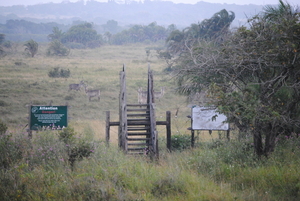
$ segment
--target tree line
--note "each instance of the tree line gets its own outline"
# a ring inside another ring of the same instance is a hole
[[[300,14],[299,9],[279,0],[279,4],[275,6],[266,6],[263,11],[248,20],[248,26],[242,26],[234,30],[230,30],[229,26],[234,15],[223,10],[215,14],[210,20],[205,20],[198,24],[193,24],[182,31],[177,30],[172,32],[167,40],[167,48],[163,55],[170,61],[169,71],[175,75],[178,86],[178,92],[185,95],[191,95],[202,92],[206,98],[199,104],[214,106],[219,112],[227,115],[227,121],[239,130],[239,139],[253,137],[253,147],[258,157],[267,156],[273,152],[279,139],[298,137],[300,132],[300,56],[300,25],[299,20]]]

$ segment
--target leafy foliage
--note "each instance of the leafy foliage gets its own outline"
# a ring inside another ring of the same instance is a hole
[[[48,35],[48,39],[51,41],[58,40],[59,42],[64,35],[64,33],[56,26],[57,27],[53,27],[52,32],[53,33]]]
[[[130,43],[135,43],[149,41],[154,42],[165,39],[169,33],[168,30],[161,26],[157,25],[157,22],[153,22],[146,26],[140,25],[135,25],[128,29],[129,30],[124,30],[121,32],[111,36],[110,39],[112,44],[119,45]]]
[[[186,150],[184,149],[190,148],[191,144],[191,136],[189,135],[173,135],[171,138],[171,150],[177,151],[175,150],[179,151]]]
[[[50,56],[65,56],[69,55],[70,51],[68,48],[63,45],[60,41],[56,40],[55,40],[50,43],[48,48],[47,49],[47,55]]]
[[[5,123],[0,120],[0,135],[6,134],[4,133],[6,132],[8,127],[7,126]]]
[[[166,42],[168,47],[168,51],[174,56],[178,55],[187,51],[193,44],[197,42],[198,39],[214,39],[219,41],[222,40],[222,36],[226,35],[229,31],[230,25],[235,18],[235,14],[232,12],[229,13],[224,9],[214,14],[210,19],[204,19],[201,23],[195,24],[191,24],[191,26],[186,28],[182,31],[178,30],[173,30],[167,38]]]
[[[93,147],[90,143],[86,142],[84,139],[80,140],[79,140],[75,137],[76,133],[72,127],[67,127],[58,133],[59,139],[60,140],[65,143],[68,155],[68,160],[70,163],[72,170],[74,167],[75,160],[76,161],[81,160],[85,157],[88,157],[94,152]]]
[[[6,133],[7,129],[7,127],[5,123],[0,120],[0,170],[9,168],[10,167],[16,163],[18,161],[22,159],[22,155],[21,146],[15,141],[14,140],[11,135]]]
[[[30,57],[34,57],[38,51],[38,43],[35,41],[31,39],[32,40],[30,40],[26,42],[25,42],[24,46],[26,47],[25,50],[26,51],[32,56]]]
[[[70,71],[68,68],[67,70],[61,69],[58,67],[57,67],[52,70],[48,72],[48,76],[51,77],[57,78],[59,77],[66,78],[70,77]]]
[[[250,25],[249,28],[241,27],[233,34],[224,34],[221,41],[219,38],[211,39],[204,38],[200,40],[190,43],[186,42],[187,45],[178,58],[178,64],[176,73],[179,86],[179,92],[185,94],[202,91],[209,89],[207,94],[211,98],[209,104],[214,105],[222,113],[227,114],[229,123],[234,123],[243,134],[252,134],[254,141],[254,147],[258,156],[265,155],[265,156],[274,151],[275,145],[275,138],[279,135],[288,135],[294,132],[300,132],[300,120],[299,122],[300,107],[299,102],[300,98],[299,89],[300,47],[297,41],[300,36],[300,24],[298,23],[299,13],[292,9],[292,7],[280,1],[279,7],[266,7],[265,11],[255,16],[249,20]]]
[[[76,25],[73,26],[62,36],[60,41],[65,44],[72,43],[79,43],[89,48],[95,48],[101,46],[103,42],[102,36],[97,34],[97,31],[93,29],[93,25],[90,23],[84,23]]]

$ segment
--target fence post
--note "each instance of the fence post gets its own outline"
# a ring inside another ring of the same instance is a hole
[[[110,111],[106,111],[106,141],[107,145],[109,145],[110,137]]]
[[[191,147],[194,148],[195,140],[194,134],[194,130],[192,128],[191,133]]]
[[[171,113],[172,112],[168,111],[166,113],[166,124],[167,140],[167,148],[170,152],[171,150]]]

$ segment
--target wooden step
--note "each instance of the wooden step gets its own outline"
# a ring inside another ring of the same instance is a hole
[[[128,146],[147,146],[150,144],[148,143],[127,143]]]
[[[149,114],[127,114],[127,117],[148,117],[151,115]]]
[[[144,155],[146,154],[143,152],[138,151],[140,152],[130,152],[126,154],[133,156]]]
[[[150,125],[150,122],[148,121],[142,121],[144,122],[140,121],[137,122],[131,121],[126,124],[129,126],[131,126],[138,125],[136,126],[141,125]]]
[[[133,109],[128,109],[127,107],[127,112],[149,112],[149,109],[145,108]]]
[[[148,147],[137,147],[135,148],[129,148],[126,150],[131,151],[143,151],[146,150],[144,149]]]
[[[138,107],[145,106],[143,107],[150,105],[148,104],[127,104],[127,107]]]
[[[127,132],[127,136],[139,136],[150,135],[150,133],[148,132]]]
[[[128,127],[127,130],[130,131],[143,131],[144,130],[145,131],[151,129],[148,127]]]
[[[148,118],[144,118],[138,119],[139,118],[136,118],[132,119],[127,119],[127,122],[136,121],[149,121],[149,119]]]
[[[151,138],[128,138],[127,136],[127,140],[130,141],[142,141],[151,140]]]

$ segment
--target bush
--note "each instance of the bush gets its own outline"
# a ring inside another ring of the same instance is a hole
[[[7,48],[11,48],[12,46],[12,42],[10,41],[4,41],[3,46],[3,47]]]
[[[7,127],[5,123],[0,120],[0,135],[4,135],[6,133],[7,129]]]
[[[59,78],[59,77],[66,78],[70,77],[70,72],[69,68],[68,70],[61,69],[58,67],[57,67],[52,70],[48,72],[48,76],[50,77]]]
[[[4,123],[0,120],[0,169],[6,169],[8,168],[21,159],[22,159],[22,155],[21,146],[16,142],[12,139],[11,135],[8,135],[6,134],[7,128],[6,124]]]
[[[175,135],[171,137],[171,149],[173,150],[177,150],[181,151],[185,149],[190,148],[191,144],[191,136],[189,135]]]
[[[67,152],[69,158],[68,158],[71,167],[73,170],[75,161],[77,161],[82,159],[85,157],[89,157],[94,151],[93,145],[87,142],[83,139],[79,140],[76,138],[75,139],[76,133],[72,127],[67,127],[58,133],[59,137],[59,141],[60,140],[66,144]]]
[[[63,141],[65,144],[69,144],[74,142],[76,133],[72,127],[67,127],[65,128],[61,131],[58,133],[59,140]]]
[[[63,45],[60,41],[56,40],[52,41],[49,45],[49,46],[47,50],[47,56],[65,56],[69,55],[70,51],[68,48]]]

